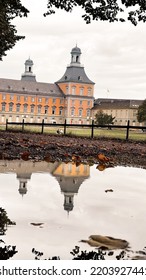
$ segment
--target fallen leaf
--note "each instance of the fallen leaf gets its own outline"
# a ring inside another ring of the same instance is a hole
[[[113,192],[113,190],[112,189],[108,189],[104,191],[107,193],[108,192]]]

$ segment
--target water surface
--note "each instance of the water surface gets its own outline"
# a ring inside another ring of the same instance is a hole
[[[55,255],[59,256],[63,259],[72,259],[70,252],[76,244],[83,249],[94,250],[87,244],[79,242],[82,239],[87,239],[92,234],[106,235],[127,240],[133,250],[142,250],[146,243],[146,170],[138,168],[126,167],[120,167],[108,168],[103,171],[96,169],[97,165],[91,166],[81,164],[77,167],[75,164],[38,162],[37,163],[21,161],[0,161],[0,206],[6,210],[10,219],[16,222],[16,226],[9,226],[6,235],[1,238],[8,244],[17,246],[18,253],[14,255],[13,259],[34,259],[34,255],[31,253],[32,248],[44,252],[44,259]],[[31,223],[42,223],[41,226],[32,225]]]

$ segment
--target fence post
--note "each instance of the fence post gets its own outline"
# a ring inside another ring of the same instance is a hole
[[[8,119],[6,119],[6,132],[8,129]]]
[[[126,136],[126,140],[130,139],[129,138],[129,129],[130,121],[128,119],[127,125]]]
[[[94,120],[92,120],[91,133],[91,138],[95,137],[94,136]]]
[[[66,120],[65,118],[64,127],[64,135],[66,135]]]
[[[43,135],[44,129],[44,118],[42,121],[42,128],[41,132]]]
[[[22,132],[24,132],[24,120],[23,118],[22,125]]]

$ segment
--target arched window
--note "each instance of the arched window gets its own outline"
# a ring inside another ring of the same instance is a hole
[[[33,103],[31,106],[31,113],[35,113],[34,112],[35,105]]]
[[[62,115],[63,109],[63,107],[59,107],[59,115]]]
[[[2,104],[2,111],[4,112],[6,109],[6,103],[4,101]]]
[[[55,115],[56,113],[56,107],[54,105],[52,108],[52,115]]]
[[[47,114],[48,112],[48,106],[45,106],[44,109],[44,113]]]
[[[82,117],[82,111],[84,110],[80,109],[79,110],[79,117]]]
[[[75,109],[73,108],[71,108],[71,115],[73,118],[75,111]]]
[[[42,106],[40,105],[38,105],[38,114],[41,114],[41,110]]]
[[[9,112],[12,112],[13,110],[13,105],[15,105],[11,102],[10,104],[9,102]]]
[[[89,117],[90,117],[90,109],[87,109],[86,116]]]
[[[26,113],[27,113],[28,104],[25,103],[23,106],[23,112]]]
[[[21,104],[19,103],[17,104],[16,105],[16,112],[20,112],[20,108]]]

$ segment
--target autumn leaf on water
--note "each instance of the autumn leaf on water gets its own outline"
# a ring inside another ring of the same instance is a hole
[[[110,159],[103,154],[101,153],[97,155],[98,160],[101,162],[109,162]]]
[[[106,169],[106,165],[100,164],[95,168],[98,169],[100,171],[104,171]]]
[[[27,151],[26,151],[21,154],[21,158],[26,161],[29,160],[30,153]]]

